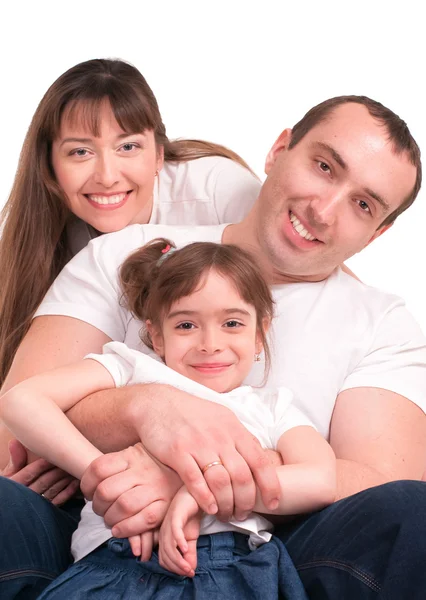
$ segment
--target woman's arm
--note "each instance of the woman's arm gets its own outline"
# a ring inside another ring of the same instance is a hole
[[[0,397],[0,417],[9,430],[30,450],[80,479],[82,475],[91,462],[102,454],[73,425],[64,413],[86,396],[97,391],[114,387],[114,381],[106,368],[96,361],[89,359],[37,375],[18,384]]]
[[[284,515],[290,515],[310,512],[319,510],[334,502],[336,498],[336,459],[332,448],[325,440],[313,427],[305,426],[298,426],[287,431],[279,439],[278,448],[283,460],[283,465],[276,468],[281,489],[280,500],[277,509],[272,511],[267,509],[258,493],[254,510],[261,513]]]

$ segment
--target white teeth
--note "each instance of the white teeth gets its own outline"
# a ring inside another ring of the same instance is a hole
[[[290,212],[290,220],[292,223],[293,227],[298,234],[309,241],[312,241],[316,239],[316,238],[309,233],[304,227],[299,220],[294,214]]]
[[[95,195],[89,194],[87,195],[90,200],[98,204],[105,205],[113,205],[118,203],[124,200],[126,193],[122,193],[110,196]]]

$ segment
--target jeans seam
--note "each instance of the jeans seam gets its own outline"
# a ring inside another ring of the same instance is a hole
[[[52,581],[59,575],[54,573],[50,574],[46,574],[46,572],[40,570],[32,569],[18,569],[20,570],[15,570],[7,572],[0,575],[0,581],[7,581],[14,578],[22,576],[34,576],[41,577],[48,580]]]
[[[380,592],[381,586],[370,576],[351,565],[342,562],[329,560],[328,558],[323,560],[318,560],[312,561],[296,567],[298,571],[308,570],[308,569],[317,567],[322,566],[339,569],[353,575],[360,580],[374,591]]]

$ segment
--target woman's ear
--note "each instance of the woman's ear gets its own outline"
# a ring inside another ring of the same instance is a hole
[[[150,336],[153,348],[155,352],[160,358],[164,359],[164,341],[163,336],[161,331],[158,327],[154,326],[150,320],[146,320],[146,327]]]

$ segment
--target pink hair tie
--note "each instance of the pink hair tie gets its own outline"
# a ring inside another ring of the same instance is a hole
[[[165,259],[173,253],[177,249],[168,244],[161,250],[162,256],[160,256],[157,262],[157,267],[161,265],[164,260]]]

